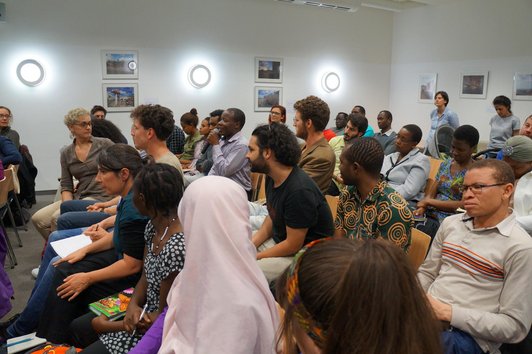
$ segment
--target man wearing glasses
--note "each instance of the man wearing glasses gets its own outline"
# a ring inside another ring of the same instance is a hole
[[[462,188],[465,213],[447,217],[442,223],[424,263],[418,271],[418,277],[437,318],[441,321],[445,329],[442,336],[446,353],[498,353],[502,343],[516,343],[522,341],[530,330],[532,319],[532,286],[530,278],[532,267],[532,239],[517,223],[515,214],[509,207],[510,199],[514,190],[514,175],[508,163],[497,160],[490,159],[475,162],[465,176]]]

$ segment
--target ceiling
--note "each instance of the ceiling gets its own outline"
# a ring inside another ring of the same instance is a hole
[[[306,5],[328,9],[333,9],[351,12],[356,12],[359,7],[366,7],[395,12],[399,12],[414,8],[421,7],[419,6],[438,5],[459,1],[460,0],[272,0],[282,3],[286,3],[296,5]]]

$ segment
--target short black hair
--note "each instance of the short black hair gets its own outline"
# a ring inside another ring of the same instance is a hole
[[[215,116],[221,117],[222,114],[224,110],[222,109],[217,109],[213,111],[209,114],[211,118],[212,117],[217,117]]]
[[[445,106],[447,106],[449,102],[449,97],[447,93],[448,92],[443,91],[439,91],[434,95],[434,99],[437,97],[435,96],[441,95],[443,98],[445,102]]]
[[[515,183],[515,176],[513,171],[509,164],[504,161],[495,159],[482,159],[484,160],[475,161],[468,170],[470,171],[474,169],[487,168],[494,170],[493,176],[497,183]]]
[[[181,200],[184,190],[183,178],[176,168],[167,164],[161,163],[154,163],[146,165],[137,175],[134,182],[133,189],[135,193],[142,193],[146,207],[164,216],[169,216],[169,210],[177,207]]]
[[[360,105],[355,105],[352,110],[352,112],[355,108],[359,108],[359,110],[364,116],[366,113],[366,111],[364,107]]]
[[[261,152],[266,148],[271,149],[275,155],[276,160],[283,165],[293,167],[297,165],[301,156],[301,150],[294,134],[286,125],[277,122],[273,122],[269,125],[261,125],[254,129],[251,135],[256,137],[260,152]]]
[[[393,121],[393,117],[391,112],[387,110],[383,110],[378,113],[380,114],[382,113],[386,119],[390,119],[388,120]]]
[[[107,138],[116,143],[127,143],[127,141],[117,126],[109,120],[105,119],[91,119],[92,129],[92,136],[97,137]]]
[[[412,140],[413,142],[418,143],[421,141],[422,137],[422,131],[420,127],[414,124],[409,124],[402,127],[412,134]]]
[[[366,131],[368,127],[368,119],[364,116],[361,114],[356,113],[352,113],[348,115],[348,119],[351,124],[352,125],[358,129],[359,133],[365,134]]]
[[[173,112],[168,108],[157,104],[153,105],[149,104],[150,105],[138,105],[131,113],[131,118],[138,120],[145,129],[153,129],[158,139],[165,142],[172,133],[174,129],[175,123],[173,116]]]
[[[241,129],[244,127],[246,119],[245,115],[243,111],[237,108],[228,108],[227,111],[232,113],[231,114],[233,115],[233,119],[234,121],[239,123]]]
[[[461,125],[455,130],[453,134],[453,138],[457,140],[466,142],[470,147],[474,147],[478,145],[479,139],[479,134],[478,130],[474,127],[470,125]]]
[[[383,164],[384,156],[383,148],[377,140],[373,138],[361,137],[360,138],[354,139],[352,144],[346,148],[346,155],[345,155],[350,163],[357,163],[364,168],[367,173],[375,177],[379,176]]]
[[[94,105],[90,112],[91,115],[93,115],[97,112],[99,111],[103,111],[105,116],[106,114],[107,116],[107,110],[102,106],[98,105]]]

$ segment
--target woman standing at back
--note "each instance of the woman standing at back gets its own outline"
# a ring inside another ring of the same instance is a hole
[[[435,135],[438,128],[444,125],[448,125],[455,129],[460,125],[458,115],[453,111],[447,107],[449,100],[449,95],[444,91],[438,91],[434,97],[434,105],[437,107],[430,113],[431,125],[426,142],[425,153],[436,158],[439,158],[435,140]]]

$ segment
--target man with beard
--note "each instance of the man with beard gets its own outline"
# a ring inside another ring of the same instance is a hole
[[[368,122],[367,118],[360,114],[352,113],[348,117],[348,121],[344,131],[344,135],[336,137],[330,140],[329,143],[335,154],[336,159],[335,168],[333,173],[332,182],[327,192],[330,195],[337,196],[340,194],[340,190],[344,187],[339,168],[339,162],[340,156],[346,145],[350,145],[356,137],[360,137],[364,135],[368,126]]]
[[[334,169],[335,161],[335,156],[333,151],[323,134],[323,132],[329,120],[330,111],[327,103],[315,96],[309,96],[306,98],[298,101],[294,104],[295,112],[294,125],[297,137],[305,140],[298,165],[306,173],[315,181],[322,193],[326,193],[329,187]]]
[[[251,195],[251,178],[249,170],[249,164],[246,157],[248,151],[245,139],[241,131],[245,123],[245,116],[244,112],[237,108],[229,108],[222,113],[221,119],[218,123],[219,133],[214,128],[206,139],[212,147],[213,165],[208,175],[220,176],[229,178],[242,186],[246,190],[249,200]],[[220,135],[224,137],[222,141]]]
[[[259,264],[269,282],[276,279],[291,263],[294,254],[298,252],[304,245],[314,240],[333,235],[334,230],[332,216],[326,200],[317,186],[307,174],[297,166],[301,152],[294,134],[284,124],[272,123],[273,124],[260,126],[255,129],[249,142],[247,157],[251,163],[251,172],[266,173],[266,195],[268,214],[261,227],[253,236],[252,240],[258,251],[257,258]]]

